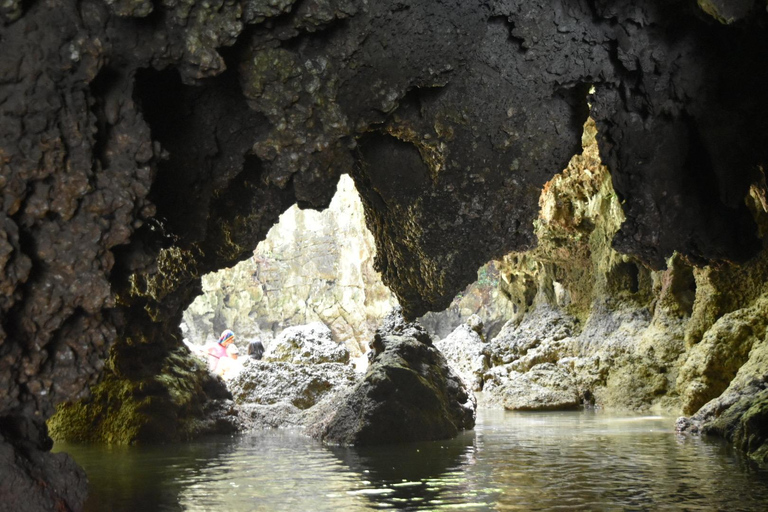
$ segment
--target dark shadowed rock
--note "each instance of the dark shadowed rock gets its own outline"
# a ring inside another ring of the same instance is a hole
[[[156,374],[144,373],[141,378],[128,379],[117,367],[107,374],[103,380],[93,388],[92,394],[88,399],[61,405],[48,424],[53,438],[61,441],[124,444],[188,440],[204,434],[234,432],[238,426],[231,404],[230,395],[221,379],[207,371],[206,363],[192,356],[184,346],[167,355],[161,362],[162,370]],[[112,363],[120,357],[114,353]],[[142,361],[134,361],[137,366]]]
[[[69,455],[62,453],[49,453],[52,443],[46,432],[45,424],[36,424],[23,417],[9,418],[0,418],[0,512],[81,511],[87,495],[88,481],[84,472]]]
[[[474,426],[476,405],[474,397],[455,372],[451,370],[444,357],[436,348],[413,337],[385,334],[379,338],[384,348],[375,358],[364,378],[332,411],[309,429],[311,434],[330,444],[361,445],[382,444],[399,442],[444,439],[452,437],[462,430],[470,429]],[[403,324],[392,326],[401,331]]]
[[[289,327],[283,331],[274,341],[269,344],[263,357],[264,362],[276,361],[300,364],[339,363],[345,364],[349,362],[349,352],[345,345],[335,342],[332,337],[332,331],[324,323],[316,322],[308,325]]]

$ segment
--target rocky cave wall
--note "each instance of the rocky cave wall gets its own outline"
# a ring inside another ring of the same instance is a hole
[[[676,250],[698,265],[713,260],[745,261],[761,250],[753,218],[743,200],[753,183],[763,183],[766,158],[766,16],[764,2],[701,1],[703,9],[683,0],[598,0],[438,2],[356,2],[349,0],[228,0],[197,2],[11,0],[0,7],[0,172],[2,236],[0,240],[0,435],[18,461],[6,466],[24,476],[48,447],[43,423],[58,403],[84,398],[103,372],[137,384],[129,391],[137,401],[146,393],[171,407],[175,419],[194,418],[198,412],[156,380],[179,346],[181,312],[200,291],[200,276],[246,258],[288,206],[323,208],[330,202],[339,174],[351,172],[363,197],[367,221],[377,242],[377,268],[410,317],[447,306],[485,261],[534,245],[533,225],[541,186],[576,153],[590,98],[601,150],[626,217],[613,245],[656,269]],[[62,499],[50,488],[35,494],[40,509]]]
[[[375,241],[365,225],[363,206],[351,178],[343,175],[329,208],[320,212],[290,207],[254,251],[254,256],[229,268],[202,277],[203,292],[184,312],[182,329],[185,339],[199,345],[214,341],[224,328],[234,329],[243,347],[252,339],[261,339],[266,345],[285,328],[320,321],[330,328],[336,341],[345,344],[354,357],[366,352],[375,331],[389,312],[398,304],[396,298],[382,283],[380,274],[374,269]],[[499,276],[496,262],[491,262],[478,269],[478,279],[458,294],[445,311],[428,313],[417,320],[437,339],[445,337],[473,314],[481,314],[487,337],[495,336],[512,314],[512,305],[498,288]]]
[[[739,265],[719,263],[697,267],[678,253],[668,259],[665,270],[654,270],[637,258],[621,254],[610,245],[625,220],[607,168],[600,163],[594,122],[590,119],[585,125],[583,153],[573,158],[567,169],[546,184],[540,199],[541,212],[534,225],[539,244],[534,250],[506,255],[500,265],[502,290],[515,305],[516,316],[483,350],[487,365],[473,369],[483,387],[485,404],[520,410],[577,407],[585,403],[604,407],[694,415],[680,420],[680,429],[713,433],[731,440],[758,461],[766,463],[766,430],[760,426],[768,415],[762,390],[768,385],[768,339],[766,335],[768,254],[765,249],[747,263]],[[753,186],[744,202],[753,215],[761,238],[768,224],[768,210],[761,187]]]

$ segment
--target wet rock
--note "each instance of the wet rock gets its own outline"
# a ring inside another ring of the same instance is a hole
[[[286,329],[273,341],[267,347],[263,357],[265,362],[285,362],[312,365],[322,363],[340,363],[345,364],[349,362],[349,351],[345,346],[334,341],[331,330],[323,323],[316,322],[308,325],[290,327]]]
[[[582,403],[576,381],[571,373],[561,366],[551,363],[543,363],[535,366],[523,373],[504,367],[496,367],[486,374],[484,404],[491,406],[501,406],[508,410],[532,411],[541,410],[564,410],[578,408]]]
[[[258,361],[249,359],[245,361],[242,371],[227,384],[237,404],[251,404],[270,405],[280,403],[288,403],[301,410],[309,409],[315,405],[328,393],[339,387],[348,386],[358,382],[358,377],[351,365],[337,363],[295,364],[295,363]]]
[[[423,342],[425,331],[417,325],[410,325],[393,315],[378,334],[382,346],[361,382],[333,404],[333,409],[308,428],[311,434],[327,443],[350,445],[364,445],[451,438],[462,430],[474,427],[476,403],[472,392],[466,388],[459,376],[453,372],[442,354],[430,343]]]
[[[433,344],[446,358],[451,367],[459,374],[467,386],[474,391],[481,391],[483,387],[483,376],[489,366],[487,353],[484,352],[485,343],[481,336],[472,326],[483,328],[482,324],[476,316],[474,322],[461,325],[443,340],[438,341]]]
[[[729,353],[734,357],[720,357],[715,353],[703,359],[701,353],[693,352],[690,359],[700,362],[704,360],[712,362],[696,366],[703,370],[686,390],[693,388],[707,390],[708,386],[716,385],[720,382],[716,374],[709,371],[717,360],[726,365],[722,370],[729,373],[737,365],[738,370],[723,392],[706,403],[691,416],[677,421],[684,425],[692,425],[691,432],[717,436],[726,439],[760,463],[768,463],[768,430],[766,426],[768,419],[768,341],[764,335],[755,338],[757,330],[764,328],[765,310],[765,295],[751,307],[740,310],[743,315],[724,315],[711,330],[719,335],[719,343],[704,348],[703,352],[708,353],[734,344],[736,349]],[[744,325],[744,320],[753,316],[753,321]],[[737,329],[723,329],[727,326],[741,327]],[[746,345],[749,350],[738,350]],[[707,331],[704,340],[710,335]],[[738,359],[744,361],[739,365]]]
[[[54,510],[82,510],[88,492],[88,481],[84,472],[68,454],[49,452],[52,442],[46,433],[45,424],[33,425],[27,418],[0,418],[0,495],[2,499],[0,510],[6,511],[31,512]]]
[[[112,369],[98,385],[93,387],[91,397],[74,403],[62,404],[48,423],[51,435],[56,440],[113,444],[130,444],[186,440],[212,433],[230,433],[238,429],[238,420],[228,400],[231,396],[221,379],[209,373],[204,362],[194,357],[182,346],[166,357],[161,371],[144,375],[142,379],[131,379]],[[127,356],[112,355],[124,363]]]
[[[723,315],[703,336],[702,340],[691,349],[678,377],[678,384],[683,394],[683,413],[692,414],[697,411],[706,403],[722,394],[733,381],[748,360],[757,354],[752,354],[753,349],[759,350],[764,341],[766,333],[766,312],[768,312],[768,296],[763,296],[751,306]]]

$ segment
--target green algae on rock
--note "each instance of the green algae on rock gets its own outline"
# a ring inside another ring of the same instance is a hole
[[[56,440],[72,442],[87,442],[113,444],[129,444],[188,440],[207,433],[222,433],[236,431],[236,418],[228,416],[229,407],[226,402],[231,396],[220,379],[210,374],[200,361],[193,357],[182,347],[166,355],[158,374],[149,374],[139,380],[118,376],[118,372],[107,372],[104,379],[92,388],[90,397],[71,404],[61,404],[48,422],[50,436]]]

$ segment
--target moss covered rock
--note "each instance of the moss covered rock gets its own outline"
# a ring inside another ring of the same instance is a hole
[[[56,413],[48,422],[51,437],[57,440],[73,442],[90,442],[114,444],[125,444],[187,440],[205,433],[232,432],[237,428],[236,417],[229,414],[231,406],[226,403],[231,396],[221,380],[208,372],[203,363],[192,356],[182,347],[170,353],[163,362],[161,373],[138,380],[120,378],[116,372],[108,372],[100,383],[93,387],[90,398],[59,406]]]

